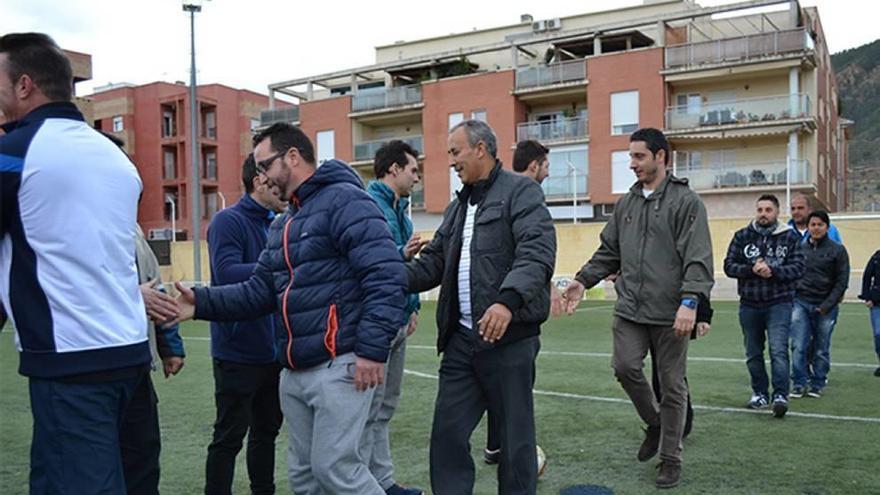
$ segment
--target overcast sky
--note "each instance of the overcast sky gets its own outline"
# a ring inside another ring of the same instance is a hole
[[[269,83],[374,63],[374,46],[515,23],[523,13],[531,13],[535,19],[562,17],[600,8],[607,9],[640,4],[641,0],[561,1],[507,0],[503,2],[482,2],[470,0],[448,0],[441,2],[378,0],[371,2],[254,0],[213,0],[204,3],[202,12],[196,16],[196,46],[199,83],[220,83],[265,93]],[[20,31],[41,31],[50,34],[64,48],[92,54],[93,80],[78,85],[78,94],[89,94],[95,86],[121,82],[141,84],[159,80],[189,80],[189,19],[178,0],[0,0],[0,33]],[[801,5],[818,7],[832,53],[867,43],[877,38],[877,0],[802,0]],[[703,6],[733,3],[729,0],[701,0]]]

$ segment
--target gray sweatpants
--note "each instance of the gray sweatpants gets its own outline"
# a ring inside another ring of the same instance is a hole
[[[389,436],[389,423],[399,403],[401,391],[404,367],[406,343],[406,325],[400,330],[392,342],[388,359],[385,370],[385,380],[383,384],[377,387],[372,401],[364,435],[362,457],[369,461],[369,469],[382,488],[386,490],[395,483]]]
[[[361,443],[374,389],[361,392],[355,390],[354,379],[355,353],[347,353],[330,362],[309,369],[293,371],[286,369],[282,371],[280,383],[280,396],[281,408],[287,424],[289,437],[288,458],[288,475],[292,490],[298,495],[384,495],[384,491],[370,472],[361,453]]]

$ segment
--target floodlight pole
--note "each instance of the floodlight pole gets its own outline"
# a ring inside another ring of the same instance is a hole
[[[193,277],[194,285],[198,286],[201,282],[201,258],[200,239],[201,227],[200,223],[201,215],[200,209],[201,191],[199,172],[199,153],[198,124],[199,114],[197,100],[195,35],[195,13],[202,11],[200,3],[184,1],[182,9],[190,15],[191,60],[190,81],[190,132],[192,171],[191,198],[191,214],[193,245]]]

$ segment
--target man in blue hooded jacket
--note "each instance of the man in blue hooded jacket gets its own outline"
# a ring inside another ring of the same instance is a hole
[[[299,128],[279,122],[255,136],[254,157],[257,169],[281,198],[289,200],[288,210],[273,221],[265,248],[249,280],[228,286],[188,289],[178,283],[180,319],[194,318],[223,321],[247,319],[278,312],[282,336],[276,351],[283,365],[279,389],[282,411],[289,427],[288,473],[292,490],[297,494],[385,495],[360,454],[363,434],[375,387],[382,383],[390,345],[402,322],[407,280],[403,262],[395,246],[382,212],[365,190],[356,172],[341,161],[328,160],[318,168],[311,142]]]
[[[411,292],[407,297],[405,312],[398,332],[392,343],[386,368],[385,383],[377,387],[366,428],[365,449],[371,471],[388,495],[417,495],[423,493],[419,489],[403,487],[395,482],[389,437],[389,423],[399,403],[404,368],[406,340],[416,329],[418,321],[419,295]],[[392,140],[380,147],[375,154],[373,166],[376,180],[370,181],[366,189],[382,210],[387,221],[402,259],[410,261],[423,244],[419,236],[413,234],[412,222],[408,215],[409,198],[415,185],[419,182],[419,175],[417,157],[419,152],[402,140]]]
[[[225,322],[211,322],[211,353],[213,360],[216,416],[211,443],[207,448],[205,493],[212,495],[231,494],[237,453],[241,450],[244,437],[248,436],[246,459],[251,491],[254,495],[274,493],[275,441],[282,423],[278,392],[280,367],[275,356],[275,334],[274,315],[259,318]],[[266,245],[269,227],[277,212],[283,211],[286,205],[272,190],[266,179],[258,174],[253,156],[249,154],[242,166],[242,183],[246,191],[237,203],[218,212],[212,220],[207,233],[211,270],[211,286],[220,286],[245,281],[251,276],[259,256]]]

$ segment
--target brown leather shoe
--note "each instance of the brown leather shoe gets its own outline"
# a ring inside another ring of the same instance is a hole
[[[658,467],[659,471],[655,483],[657,488],[664,489],[676,487],[680,484],[682,467],[680,462],[666,461],[661,461]]]
[[[650,426],[644,430],[646,434],[645,438],[638,452],[637,457],[639,461],[644,462],[652,458],[658,452],[661,433],[661,427],[659,426]]]

